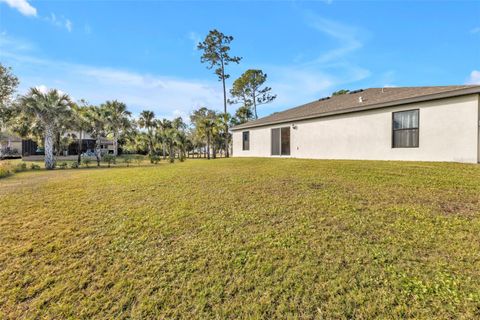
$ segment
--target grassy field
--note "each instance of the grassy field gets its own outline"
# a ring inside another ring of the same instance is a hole
[[[37,318],[188,318],[319,318],[332,319],[413,318],[480,318],[480,166],[459,164],[344,161],[321,161],[286,159],[220,159],[215,161],[197,160],[156,166],[25,172],[0,180],[0,319]]]

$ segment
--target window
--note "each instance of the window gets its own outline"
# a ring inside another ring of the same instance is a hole
[[[290,127],[285,127],[283,128],[276,128],[271,130],[271,154],[274,155],[290,155]]]
[[[394,112],[392,115],[392,121],[393,119],[392,128],[392,148],[408,148],[419,147],[419,110],[408,110],[410,111]]]
[[[249,131],[244,131],[246,132],[242,132],[242,149],[245,151],[249,150]]]

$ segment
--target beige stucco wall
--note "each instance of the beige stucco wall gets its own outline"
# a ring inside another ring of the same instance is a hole
[[[270,157],[270,147],[271,141],[270,132],[271,128],[290,126],[291,138],[291,157],[302,158],[333,159],[393,160],[432,161],[447,161],[477,163],[480,157],[479,128],[480,115],[479,94],[411,104],[388,108],[346,114],[263,127],[247,129],[250,133],[250,151],[242,151],[242,134],[243,130],[233,132],[233,157]],[[419,148],[392,148],[392,112],[419,108]],[[295,123],[296,129],[291,128]]]

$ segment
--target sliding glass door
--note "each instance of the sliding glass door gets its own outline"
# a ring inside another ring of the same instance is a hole
[[[290,127],[279,128],[271,129],[271,155],[290,155]]]

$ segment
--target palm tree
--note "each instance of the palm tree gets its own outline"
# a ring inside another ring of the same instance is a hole
[[[231,136],[231,134],[227,131],[225,131],[225,128],[228,128],[227,124],[231,123],[232,118],[230,114],[228,113],[219,113],[218,115],[217,113],[216,124],[216,132],[215,132],[218,136],[219,150],[227,149],[228,150],[230,146]],[[226,143],[228,145],[223,145]]]
[[[218,131],[218,114],[214,111],[203,107],[193,112],[191,116],[191,121],[195,126],[196,134],[199,136],[204,138],[206,142],[207,152],[207,158],[210,159],[210,150],[212,139]]]
[[[186,136],[185,131],[187,127],[187,126],[181,117],[176,117],[172,122],[173,136],[173,140],[172,145],[177,147],[178,149],[178,157],[182,162],[184,158],[186,140]],[[172,159],[172,154],[170,157],[172,160],[175,156],[175,152],[173,149],[173,157]]]
[[[154,140],[154,130],[156,127],[155,114],[151,111],[145,110],[140,113],[140,116],[138,120],[138,124],[140,128],[144,128],[147,130],[148,144],[148,149],[149,155],[150,157],[154,155],[155,151]]]
[[[91,136],[95,139],[95,153],[97,164],[97,166],[100,166],[101,158],[102,157],[101,150],[101,139],[106,137],[106,121],[105,112],[104,108],[100,107],[93,106],[89,106],[85,113],[86,118],[89,124],[89,132]]]
[[[171,128],[172,126],[172,121],[168,120],[164,118],[165,119],[159,120],[157,122],[157,127],[159,130],[159,140],[161,141],[162,145],[162,156],[165,161],[166,157],[166,136],[167,130]]]
[[[78,133],[77,140],[77,162],[80,166],[81,158],[81,154],[83,142],[83,137],[86,132],[90,131],[91,126],[87,115],[88,109],[88,103],[84,100],[79,100],[82,105],[74,104],[72,106],[73,114],[72,125],[74,130]]]
[[[130,125],[130,120],[131,112],[127,111],[127,108],[125,104],[116,100],[112,101],[108,101],[102,105],[105,110],[106,114],[106,124],[108,129],[113,135],[114,156],[118,156],[118,140],[120,133],[126,131]]]
[[[30,91],[19,99],[18,104],[20,112],[31,119],[37,120],[43,132],[45,152],[45,169],[52,169],[55,167],[54,151],[54,140],[57,129],[64,123],[67,118],[70,118],[72,102],[67,94],[62,93],[55,89],[48,90],[46,93],[36,88],[31,88]]]
[[[175,150],[174,150],[176,139],[177,133],[175,129],[176,128],[171,127],[167,129],[166,129],[164,133],[164,140],[168,148],[169,156],[170,160],[173,164],[175,157]]]

